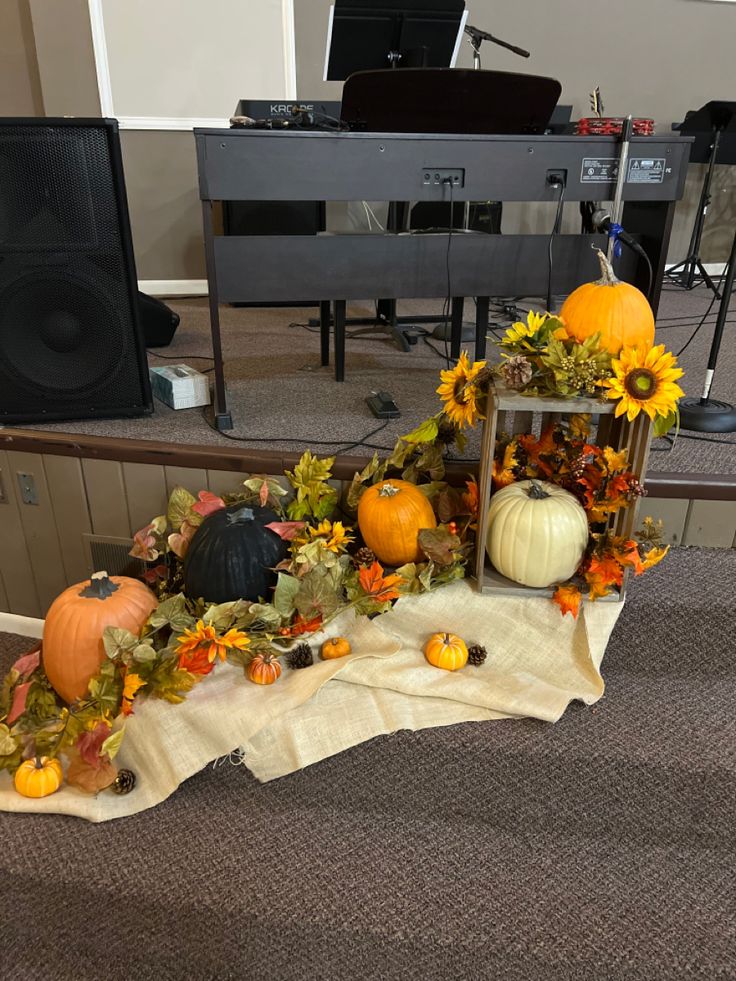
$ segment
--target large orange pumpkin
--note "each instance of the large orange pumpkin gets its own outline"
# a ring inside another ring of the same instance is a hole
[[[581,342],[596,333],[600,334],[602,343],[613,356],[618,355],[622,347],[638,347],[648,350],[654,344],[655,324],[653,312],[644,294],[633,285],[618,280],[604,253],[597,249],[602,273],[601,280],[584,284],[575,290],[564,302],[560,314],[569,334]]]
[[[389,479],[373,485],[363,493],[358,506],[358,525],[365,543],[382,563],[392,566],[400,566],[409,562],[417,561],[423,556],[417,540],[421,529],[436,528],[437,522],[433,509],[427,497],[412,483],[397,479]]]
[[[52,686],[63,699],[69,703],[85,695],[91,677],[96,674],[106,655],[102,640],[104,628],[108,626],[124,628],[134,633],[138,632],[157,605],[157,599],[151,590],[138,580],[117,576],[108,577],[106,573],[97,573],[88,581],[73,585],[60,594],[49,608],[44,627],[42,648],[44,669]]]

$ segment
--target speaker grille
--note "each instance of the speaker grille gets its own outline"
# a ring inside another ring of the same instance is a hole
[[[152,410],[145,355],[137,318],[135,280],[116,129],[110,122],[44,121],[0,122],[0,417],[4,422],[139,414]]]

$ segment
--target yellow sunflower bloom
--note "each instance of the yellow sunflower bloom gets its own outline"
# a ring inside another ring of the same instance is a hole
[[[611,360],[614,376],[601,382],[608,389],[607,398],[620,401],[615,410],[615,417],[625,415],[630,422],[643,410],[653,421],[656,416],[668,417],[676,409],[677,401],[685,394],[676,381],[685,373],[677,365],[676,357],[670,352],[666,352],[663,344],[642,352],[637,348],[623,348],[618,359]]]
[[[483,418],[477,404],[479,393],[474,382],[479,373],[486,365],[485,361],[470,362],[466,351],[462,352],[455,368],[439,372],[442,384],[435,390],[445,403],[444,411],[447,416],[457,427],[462,429],[467,425],[474,426],[477,420]]]
[[[322,538],[325,548],[337,554],[345,551],[347,544],[354,540],[347,529],[345,529],[341,521],[336,521],[333,523],[329,520],[325,519],[316,528],[310,527],[309,532],[312,539]]]

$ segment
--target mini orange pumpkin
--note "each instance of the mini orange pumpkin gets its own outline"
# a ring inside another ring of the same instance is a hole
[[[14,785],[17,792],[25,797],[34,798],[41,798],[52,794],[58,790],[63,780],[63,773],[60,761],[56,758],[42,757],[37,757],[22,762],[16,772],[14,778]]]
[[[560,314],[568,333],[580,342],[599,332],[603,344],[613,356],[617,356],[622,347],[638,347],[648,351],[654,343],[655,325],[653,312],[645,295],[631,284],[618,280],[604,253],[597,250],[603,276],[597,281],[583,284],[568,296],[562,307]]]
[[[448,633],[436,633],[431,636],[425,645],[424,652],[427,661],[434,666],[451,671],[459,670],[464,667],[468,659],[468,650],[466,644],[459,636]]]
[[[255,683],[263,685],[269,685],[274,683],[281,675],[281,666],[279,662],[273,654],[269,652],[257,654],[252,658],[248,667],[248,676],[249,680]]]
[[[43,631],[43,666],[50,683],[67,704],[85,695],[91,677],[96,674],[106,656],[102,639],[104,628],[108,626],[123,628],[137,634],[157,605],[157,599],[153,592],[141,582],[132,578],[116,576],[108,577],[105,571],[94,575],[91,580],[73,585],[59,595],[48,610]]]
[[[351,654],[351,646],[348,640],[343,637],[339,636],[326,640],[321,647],[321,657],[324,659],[334,659],[346,656]]]
[[[432,507],[427,497],[412,482],[396,479],[388,479],[373,485],[363,493],[358,506],[358,525],[365,543],[382,563],[394,567],[419,560],[423,554],[418,543],[418,535],[421,530],[435,528],[437,521]]]

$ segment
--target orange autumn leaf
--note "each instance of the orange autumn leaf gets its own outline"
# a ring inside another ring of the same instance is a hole
[[[479,493],[478,484],[474,478],[466,481],[467,492],[462,494],[462,501],[468,512],[472,517],[476,517],[479,509]]]
[[[595,574],[588,572],[585,577],[589,590],[588,596],[592,601],[610,594],[612,590],[609,583],[604,581],[603,577],[599,574]]]
[[[123,715],[127,716],[133,713],[133,702],[138,691],[142,687],[147,683],[137,674],[130,671],[126,671],[121,706]]]
[[[600,578],[601,582],[606,585],[615,585],[620,586],[623,580],[623,570],[620,564],[614,557],[607,555],[601,558],[593,557],[590,562],[589,567],[589,573]]]
[[[288,627],[281,628],[279,632],[280,636],[289,637],[296,637],[306,633],[310,633],[315,631],[321,627],[323,618],[321,613],[310,619],[305,619],[301,614],[297,614],[292,624]]]
[[[659,563],[667,554],[669,552],[670,546],[669,545],[662,547],[654,547],[647,553],[642,563],[642,571],[646,571]]]
[[[628,464],[628,450],[624,449],[618,452],[608,445],[603,451],[603,455],[609,472],[615,472],[625,470]]]
[[[392,575],[384,576],[384,568],[375,560],[370,567],[364,566],[359,570],[359,582],[365,593],[377,601],[384,602],[398,598],[400,594],[396,587],[405,581],[401,575]]]
[[[624,540],[621,545],[614,547],[613,552],[613,556],[621,565],[633,568],[635,575],[641,575],[645,570],[641,558],[637,542],[633,540]]]
[[[502,462],[494,460],[492,477],[494,488],[500,489],[514,482],[515,478],[513,470],[518,464],[515,454],[515,447],[513,443],[509,443],[505,448]]]
[[[570,583],[558,586],[553,596],[553,601],[559,606],[563,616],[569,613],[576,619],[578,615],[582,594],[578,587],[573,584]]]

